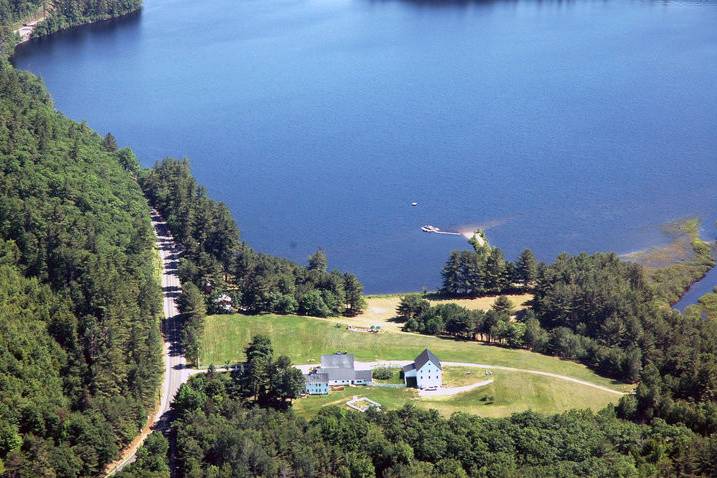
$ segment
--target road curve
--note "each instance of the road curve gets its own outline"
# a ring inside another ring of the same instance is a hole
[[[153,430],[168,431],[171,419],[171,403],[179,387],[191,377],[191,371],[187,366],[180,342],[181,324],[178,316],[179,312],[176,301],[181,291],[181,283],[177,274],[177,270],[179,258],[179,250],[166,223],[156,210],[152,210],[152,223],[156,236],[156,242],[162,264],[162,272],[161,283],[163,299],[163,318],[162,325],[164,365],[163,381],[161,386],[159,406],[151,420],[141,433],[124,451],[121,458],[108,467],[106,475],[111,476],[120,471],[135,460],[136,453],[144,441]]]
[[[434,390],[419,390],[418,393],[419,397],[423,398],[440,397],[449,397],[464,393],[492,384],[494,380],[492,378],[464,386],[444,387]]]

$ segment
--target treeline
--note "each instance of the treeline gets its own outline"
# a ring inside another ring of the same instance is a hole
[[[35,12],[43,6],[43,0],[0,0],[0,24],[10,27],[14,25],[15,23],[28,17],[35,13]]]
[[[125,152],[107,150],[101,138],[85,126],[70,121],[55,111],[41,82],[31,75],[14,70],[6,61],[0,61],[0,467],[8,477],[67,477],[96,476],[138,432],[155,400],[161,372],[161,356],[159,328],[160,292],[153,265],[153,235],[146,202],[138,185],[118,162]]]
[[[355,315],[364,309],[363,286],[353,274],[329,271],[326,255],[320,250],[310,257],[307,266],[301,266],[284,259],[256,252],[240,240],[239,231],[228,209],[223,204],[209,198],[204,188],[200,186],[192,176],[188,162],[184,160],[165,159],[143,174],[140,182],[149,200],[164,216],[175,239],[185,248],[178,268],[181,281],[193,283],[206,294],[209,309],[215,308],[215,301],[221,294],[230,297],[236,309],[251,313],[271,312],[285,314],[295,313],[314,316]]]
[[[57,31],[80,25],[119,17],[139,10],[142,5],[142,0],[53,0],[47,1],[50,13],[45,20],[38,24],[33,33],[33,37],[44,37]]]
[[[546,416],[527,411],[500,420],[457,413],[444,419],[434,410],[424,411],[408,405],[396,411],[370,410],[364,414],[328,406],[309,422],[291,412],[255,406],[234,393],[232,380],[226,373],[194,378],[183,386],[187,399],[174,403],[178,418],[174,424],[178,477],[201,477],[266,476],[395,478],[462,477],[635,477],[716,476],[717,466],[714,457],[717,439],[700,437],[683,426],[668,425],[659,420],[649,427],[617,419],[611,407],[596,414],[589,411],[572,411],[559,415]],[[136,467],[122,477],[167,476],[154,471],[161,468],[163,444],[155,445],[142,455],[147,468]]]
[[[443,295],[454,297],[473,297],[488,294],[501,294],[529,289],[537,278],[539,265],[532,251],[528,250],[523,251],[514,263],[506,260],[501,250],[495,247],[491,247],[486,244],[473,242],[475,251],[454,251],[450,256],[442,271],[442,277],[443,283],[441,291]]]

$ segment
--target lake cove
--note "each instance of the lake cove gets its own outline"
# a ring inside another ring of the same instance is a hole
[[[529,246],[545,261],[562,252],[609,250],[624,253],[666,242],[659,225],[686,216],[700,216],[707,225],[717,219],[717,137],[713,131],[717,120],[717,2],[521,2],[318,0],[217,1],[151,0],[138,16],[66,32],[19,47],[14,64],[43,76],[59,110],[134,148],[146,166],[167,155],[191,157],[196,178],[233,210],[245,237],[256,249],[302,261],[317,247],[325,248],[333,266],[358,273],[370,294],[436,287],[440,281],[440,269],[451,249],[468,247],[463,237],[422,233],[419,227],[430,223],[448,232],[485,224],[490,241],[512,256]]]

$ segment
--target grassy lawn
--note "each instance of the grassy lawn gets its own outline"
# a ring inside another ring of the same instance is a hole
[[[476,368],[462,367],[444,367],[443,372],[443,385],[446,387],[456,387],[468,385],[495,377],[495,374],[491,375],[487,373],[488,370]]]
[[[298,399],[293,402],[293,408],[295,412],[307,418],[314,416],[323,407],[331,405],[344,406],[354,396],[366,397],[381,404],[382,408],[389,410],[402,407],[405,403],[412,402],[418,402],[418,397],[415,389],[399,388],[391,388],[369,387],[358,386],[356,387],[347,387],[342,391],[331,392],[327,395],[323,396],[310,396]]]
[[[426,346],[442,360],[490,364],[551,372],[584,380],[623,391],[631,390],[631,386],[614,382],[610,379],[599,376],[583,365],[523,350],[506,349],[473,342],[457,341],[415,334],[382,332],[378,334],[350,332],[343,326],[320,319],[292,316],[261,315],[257,316],[229,315],[207,316],[204,334],[202,338],[200,364],[205,367],[210,364],[223,365],[226,361],[235,362],[244,360],[243,349],[255,334],[265,334],[272,339],[275,353],[288,355],[295,364],[318,363],[321,354],[343,350],[354,354],[357,360],[365,361],[382,360],[413,360]]]
[[[517,372],[496,371],[493,376],[494,383],[454,397],[423,399],[417,400],[416,404],[424,408],[436,409],[446,416],[458,411],[491,417],[502,417],[517,412],[529,410],[544,413],[556,413],[572,409],[585,409],[600,410],[610,403],[618,403],[619,396],[584,386],[573,384],[562,380]],[[480,375],[477,380],[472,380],[470,383],[486,379]]]
[[[427,399],[419,398],[415,389],[401,388],[397,389],[373,387],[347,387],[344,391],[332,392],[326,396],[312,396],[295,400],[293,408],[297,413],[308,418],[316,414],[322,407],[330,405],[342,406],[354,396],[367,397],[380,403],[384,409],[396,409],[408,403],[427,409],[435,409],[447,416],[458,411],[489,417],[500,417],[531,409],[537,412],[548,413],[556,413],[575,408],[598,410],[610,403],[616,403],[619,397],[609,393],[551,378],[516,372],[496,371],[493,376],[494,383],[473,391],[452,397]],[[446,367],[445,376],[452,380],[450,386],[465,385],[486,379],[484,371]],[[466,371],[473,372],[466,376]]]

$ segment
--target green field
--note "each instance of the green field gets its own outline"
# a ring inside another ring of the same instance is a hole
[[[340,350],[355,354],[357,360],[369,361],[378,360],[413,360],[424,348],[429,347],[442,361],[469,362],[505,366],[550,372],[580,379],[622,391],[630,391],[632,387],[597,375],[583,365],[523,350],[509,349],[485,345],[475,342],[458,341],[414,334],[385,332],[374,334],[347,331],[345,327],[338,327],[329,321],[307,317],[264,315],[255,316],[233,315],[208,316],[201,344],[200,364],[205,367],[210,364],[221,365],[227,362],[236,362],[244,360],[243,349],[254,334],[266,334],[272,339],[275,353],[288,355],[295,364],[318,363],[321,354],[330,353]],[[569,396],[579,388],[585,388],[587,392],[595,394],[598,390],[562,381],[570,390]],[[535,380],[548,378],[532,376]]]
[[[347,387],[344,391],[332,392],[326,396],[311,396],[295,400],[293,407],[296,412],[308,418],[314,415],[323,407],[330,405],[342,406],[355,395],[367,397],[380,403],[384,409],[396,409],[407,403],[411,403],[421,408],[434,409],[447,416],[455,412],[462,412],[491,417],[500,417],[527,410],[545,413],[555,413],[576,408],[598,410],[611,403],[616,403],[620,396],[584,386],[574,384],[558,379],[516,372],[496,371],[493,376],[494,383],[473,391],[452,397],[426,399],[418,397],[416,389],[401,388],[397,389],[373,387]],[[485,380],[484,371],[480,370],[451,367],[445,369],[447,386],[458,386]]]

